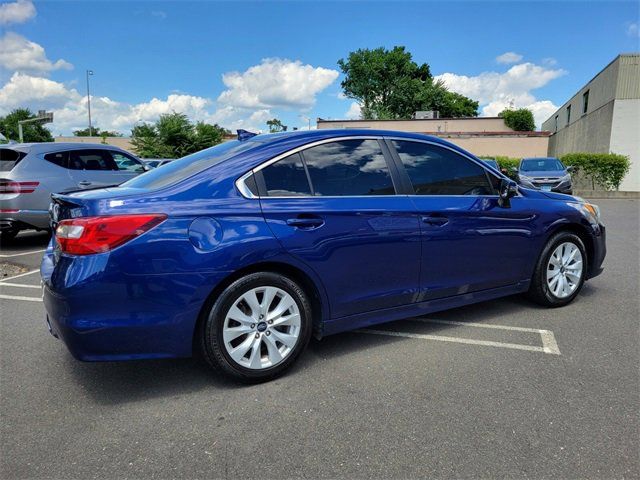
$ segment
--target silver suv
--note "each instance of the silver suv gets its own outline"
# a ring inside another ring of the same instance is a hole
[[[41,230],[50,228],[48,211],[51,193],[98,188],[119,184],[149,169],[136,157],[120,148],[101,144],[73,143],[36,143],[24,144],[0,145],[0,239],[12,239],[20,230],[33,229]]]

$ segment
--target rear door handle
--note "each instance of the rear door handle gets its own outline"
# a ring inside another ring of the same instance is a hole
[[[311,230],[312,229],[318,228],[324,225],[324,220],[319,217],[299,217],[297,218],[292,218],[286,220],[287,225],[303,229]]]
[[[442,226],[446,225],[449,221],[449,219],[445,217],[441,216],[437,216],[425,215],[427,216],[422,216],[422,222],[429,225],[436,226]]]

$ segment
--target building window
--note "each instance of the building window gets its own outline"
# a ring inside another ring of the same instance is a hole
[[[555,132],[559,131],[558,130],[558,120],[559,116],[557,114],[555,117]]]
[[[570,105],[568,106],[567,106],[566,110],[567,122],[567,126],[570,122],[571,118],[571,105]]]
[[[583,95],[583,106],[582,113],[585,114],[587,113],[588,109],[589,94],[589,90],[587,90]]]

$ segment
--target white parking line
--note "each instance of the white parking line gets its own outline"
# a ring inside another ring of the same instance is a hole
[[[424,334],[383,330],[367,329],[360,329],[355,332],[362,333],[429,340],[456,343],[496,347],[537,352],[556,355],[561,354],[554,336],[553,332],[547,330],[530,328],[491,324],[424,319],[413,319],[411,320],[427,323],[432,323],[480,328],[507,330],[534,333],[538,333],[541,337],[542,343],[541,347],[535,346],[493,341],[469,339],[467,338]]]
[[[32,251],[28,252],[24,252],[15,254],[0,254],[0,258],[7,258],[21,256],[27,255],[44,252],[45,250],[46,249],[42,249],[40,250]]]
[[[37,270],[35,270],[20,274],[11,277],[3,278],[5,279],[0,279],[0,283],[3,283],[9,280],[11,280],[17,278],[18,278],[36,273],[40,271],[38,268]]]
[[[0,294],[0,299],[7,299],[12,300],[27,301],[38,302],[42,302],[42,298],[32,297],[18,296],[8,295],[4,295]]]
[[[41,289],[42,287],[38,285],[34,285],[20,284],[5,282],[0,282],[0,287],[4,286],[13,287],[26,288],[37,289]]]

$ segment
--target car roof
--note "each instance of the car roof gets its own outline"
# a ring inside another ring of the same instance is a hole
[[[1,145],[0,147],[39,153],[52,151],[78,149],[107,149],[123,151],[124,150],[116,146],[98,143],[54,142],[43,142],[41,143],[18,143]]]

